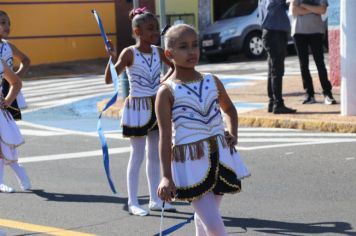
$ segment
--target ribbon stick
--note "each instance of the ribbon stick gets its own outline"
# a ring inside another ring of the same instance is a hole
[[[103,156],[103,163],[107,179],[110,187],[113,193],[116,193],[116,190],[110,174],[110,168],[109,155],[107,141],[101,125],[101,119],[103,112],[104,112],[111,106],[116,102],[117,98],[119,95],[119,90],[118,77],[114,64],[112,63],[112,59],[110,56],[109,61],[110,69],[112,80],[114,85],[115,93],[106,105],[98,117],[97,128],[98,133],[102,148]],[[109,50],[108,38],[107,37],[104,30],[102,22],[100,18],[95,9],[92,12],[97,22],[103,39],[106,47],[106,50]]]

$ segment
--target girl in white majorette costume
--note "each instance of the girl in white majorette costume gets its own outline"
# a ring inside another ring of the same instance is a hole
[[[146,171],[150,196],[149,209],[155,211],[160,211],[162,204],[157,194],[156,190],[158,186],[160,177],[160,172],[158,152],[158,134],[156,118],[154,109],[155,97],[160,84],[161,66],[161,61],[171,65],[171,64],[165,57],[162,49],[154,45],[158,43],[160,35],[158,21],[155,15],[149,12],[144,8],[139,8],[131,11],[130,16],[132,23],[132,32],[136,39],[136,44],[123,49],[116,62],[117,55],[116,50],[111,44],[108,50],[111,56],[116,63],[115,67],[119,75],[126,67],[126,72],[128,76],[130,90],[129,95],[125,100],[124,106],[122,112],[121,125],[123,129],[123,136],[130,138],[131,152],[127,170],[128,209],[131,214],[135,215],[144,216],[149,212],[139,205],[137,196],[139,177],[139,171],[145,155],[146,140],[147,142],[147,154]],[[111,83],[112,79],[108,66],[105,73],[105,79],[106,83]],[[175,207],[169,204],[165,206],[165,210],[175,211]]]
[[[224,226],[219,210],[220,201],[225,193],[238,193],[241,189],[241,179],[250,175],[235,148],[237,141],[237,112],[219,79],[210,74],[202,74],[196,71],[195,67],[199,60],[199,49],[198,36],[194,28],[183,23],[170,28],[165,35],[165,54],[175,65],[174,71],[163,84],[158,91],[156,102],[156,111],[160,134],[159,152],[163,177],[157,191],[163,201],[182,200],[190,201],[195,211],[196,235],[227,235]],[[226,131],[225,130],[221,110],[225,113]]]
[[[4,39],[9,36],[10,30],[10,19],[6,12],[0,10],[0,58],[7,63],[10,68],[13,69],[13,60],[16,60],[20,62],[18,70],[15,72],[21,79],[28,70],[30,66],[30,59],[20,50],[16,46]],[[13,117],[17,120],[21,120],[21,114],[20,109],[26,108],[27,106],[25,99],[21,91],[20,91],[17,96],[12,105],[10,106],[16,109],[8,108]],[[4,79],[2,86],[2,91],[5,96],[9,92],[9,83]]]
[[[18,164],[17,147],[25,142],[19,130],[13,117],[6,108],[10,107],[17,94],[20,90],[22,84],[20,78],[15,74],[13,72],[4,61],[0,60],[0,77],[1,81],[5,79],[7,80],[10,86],[9,88],[9,92],[5,98],[0,91],[0,192],[9,193],[14,192],[14,189],[4,184],[4,169],[5,165],[9,165],[13,169],[16,174],[20,184],[20,187],[24,190],[28,190],[31,186],[30,181],[25,171],[24,167]]]

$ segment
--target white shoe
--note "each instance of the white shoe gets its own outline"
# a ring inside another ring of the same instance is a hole
[[[0,192],[7,193],[13,193],[14,191],[14,189],[13,188],[8,186],[4,184],[0,184]]]
[[[128,207],[129,213],[134,215],[141,216],[146,216],[148,215],[148,211],[147,211],[139,206],[140,205],[129,205]]]
[[[150,201],[149,205],[149,209],[152,211],[161,211],[162,209],[162,202],[158,202]],[[176,208],[172,205],[171,204],[166,202],[164,208],[165,211],[171,212],[175,212],[176,210]]]

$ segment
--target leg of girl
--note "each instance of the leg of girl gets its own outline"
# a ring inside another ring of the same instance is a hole
[[[153,131],[149,132],[148,131],[147,148],[148,155],[146,163],[146,172],[149,190],[150,198],[150,202],[149,207],[150,209],[155,205],[160,203],[160,201],[157,194],[157,190],[160,180],[160,164],[158,154],[158,130]]]
[[[146,164],[146,170],[147,178],[149,186],[150,201],[149,205],[149,209],[155,211],[161,211],[162,203],[157,194],[157,190],[160,180],[160,164],[158,152],[159,130],[149,131],[147,142],[148,156]],[[176,210],[174,206],[168,203],[165,203],[165,211],[174,211]]]
[[[192,205],[195,211],[195,217],[197,217],[195,221],[196,229],[196,235],[199,236],[203,235],[214,236],[223,236],[227,235],[222,218],[219,211],[219,207],[222,197],[214,194],[211,191],[198,200],[192,201]]]
[[[20,166],[17,162],[15,163],[10,164],[10,166],[14,171],[16,174],[18,180],[20,184],[20,186],[22,190],[29,190],[31,187],[31,185],[29,177],[28,177],[24,168],[21,164]]]
[[[194,214],[194,219],[196,231],[196,236],[206,236],[208,235],[208,231],[207,227],[206,227],[197,213]],[[220,204],[222,200],[223,195],[215,195],[215,198],[218,209],[220,208]]]
[[[0,192],[1,192],[9,193],[14,192],[14,189],[4,184],[4,164],[5,166],[4,161],[1,157],[0,159]]]
[[[146,137],[136,137],[134,138],[130,138],[131,148],[131,152],[127,170],[127,178],[128,200],[128,207],[130,213],[135,215],[144,216],[149,213],[139,205],[137,196],[139,179],[139,171],[145,155],[145,151]]]

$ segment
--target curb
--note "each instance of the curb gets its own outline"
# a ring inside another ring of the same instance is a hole
[[[280,128],[299,129],[306,130],[327,132],[346,133],[356,133],[356,124],[349,122],[344,122],[322,121],[302,119],[295,119],[291,118],[291,119],[280,117],[273,118],[267,117],[256,117],[249,116],[239,115],[239,126],[261,127],[270,128]]]
[[[298,129],[305,130],[326,132],[345,133],[356,133],[356,123],[352,122],[346,122],[324,121],[309,119],[297,119],[285,117],[271,117],[255,116],[239,114],[239,126],[259,127],[270,128],[279,128]],[[124,100],[121,97],[116,103],[103,113],[103,117],[115,118],[119,117]],[[100,113],[103,108],[108,101],[108,99],[105,99],[97,103],[97,108]]]
[[[125,100],[121,97],[120,97],[118,98],[117,98],[116,102],[104,112],[103,112],[102,116],[105,117],[112,118],[116,118],[120,117],[122,108]],[[109,99],[105,99],[97,103],[97,110],[100,114],[107,103],[108,103]]]

